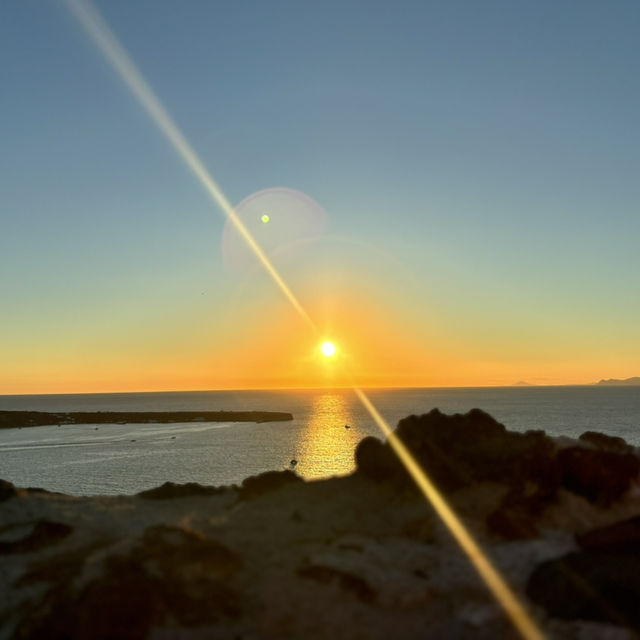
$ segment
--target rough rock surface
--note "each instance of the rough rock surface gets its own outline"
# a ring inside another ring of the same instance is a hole
[[[591,444],[598,449],[620,453],[632,453],[634,448],[630,445],[622,438],[592,431],[586,431],[579,436],[579,440]]]
[[[207,496],[220,494],[226,490],[223,488],[205,486],[195,483],[178,484],[171,482],[166,482],[162,485],[155,488],[140,492],[139,497],[149,500],[169,500],[194,496]]]
[[[239,487],[222,488],[169,484],[135,496],[81,498],[17,488],[0,481],[0,638],[95,639],[317,639],[346,640],[514,638],[518,636],[425,499],[413,487],[387,444],[368,437],[357,448],[357,470],[352,476],[305,483],[292,472],[272,472],[248,479]],[[640,502],[632,464],[618,465],[632,450],[599,445],[597,438],[563,447],[541,432],[511,433],[485,413],[476,410],[464,415],[446,416],[436,411],[400,421],[397,431],[550,638],[628,640],[639,626],[635,612],[625,604],[640,597],[633,574],[637,575]],[[615,455],[611,474],[596,460],[594,480],[575,482],[576,471],[564,463],[562,452],[571,448]],[[592,615],[593,601],[581,596],[562,600],[575,586],[562,570],[568,566],[597,594],[604,614]]]
[[[606,506],[618,498],[627,491],[640,472],[640,460],[636,455],[629,453],[620,453],[604,450],[593,450],[580,447],[569,447],[558,452],[557,458],[562,470],[564,486],[571,491],[583,496],[592,502],[597,502]]]
[[[475,409],[464,415],[447,416],[435,409],[429,413],[421,416],[411,416],[400,421],[396,430],[397,436],[403,441],[441,490],[450,491],[481,481],[494,481],[505,482],[512,486],[535,485],[535,492],[544,495],[554,495],[560,483],[560,471],[554,456],[555,448],[553,441],[540,430],[521,433],[510,432],[485,412]],[[388,444],[383,444],[372,437],[361,442],[356,451],[356,460],[360,471],[375,479],[390,479],[411,485],[411,481]]]
[[[533,600],[546,608],[548,612],[557,617],[569,619],[580,618],[607,622],[635,629],[640,633],[640,544],[640,515],[577,535],[576,540],[581,549],[553,560],[542,563],[533,573],[527,585],[527,593]]]

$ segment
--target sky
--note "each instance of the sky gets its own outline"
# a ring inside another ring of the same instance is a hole
[[[0,394],[335,386],[347,383],[345,370],[362,386],[464,386],[592,383],[602,378],[640,376],[640,250],[640,127],[640,4],[634,2],[502,1],[180,2],[152,0],[94,3],[229,200],[240,214],[320,332],[314,333],[229,229],[228,222],[62,1],[11,0],[0,5]],[[335,340],[339,355],[329,360],[319,356],[319,339]],[[263,209],[272,213],[268,225],[257,220]]]

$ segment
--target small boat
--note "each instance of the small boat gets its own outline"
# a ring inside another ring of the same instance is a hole
[[[345,429],[349,429],[351,428],[350,425],[346,424],[344,425]]]

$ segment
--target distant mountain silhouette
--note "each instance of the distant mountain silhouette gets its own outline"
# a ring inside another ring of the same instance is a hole
[[[640,386],[640,377],[634,377],[623,379],[603,379],[595,384],[602,386]]]
[[[511,386],[519,386],[521,387],[536,386],[526,381],[518,381],[512,384],[514,385]]]

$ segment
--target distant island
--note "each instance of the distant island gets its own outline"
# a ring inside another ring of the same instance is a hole
[[[33,411],[0,411],[0,429],[29,427],[53,425],[94,424],[140,423],[218,422],[268,422],[293,420],[293,414],[284,412],[256,411],[191,411],[169,412],[91,412],[53,413]]]
[[[522,381],[522,380],[514,383],[510,386],[523,387],[536,386],[526,381]]]
[[[623,379],[603,379],[599,381],[596,385],[601,386],[640,386],[640,377],[634,377]]]

